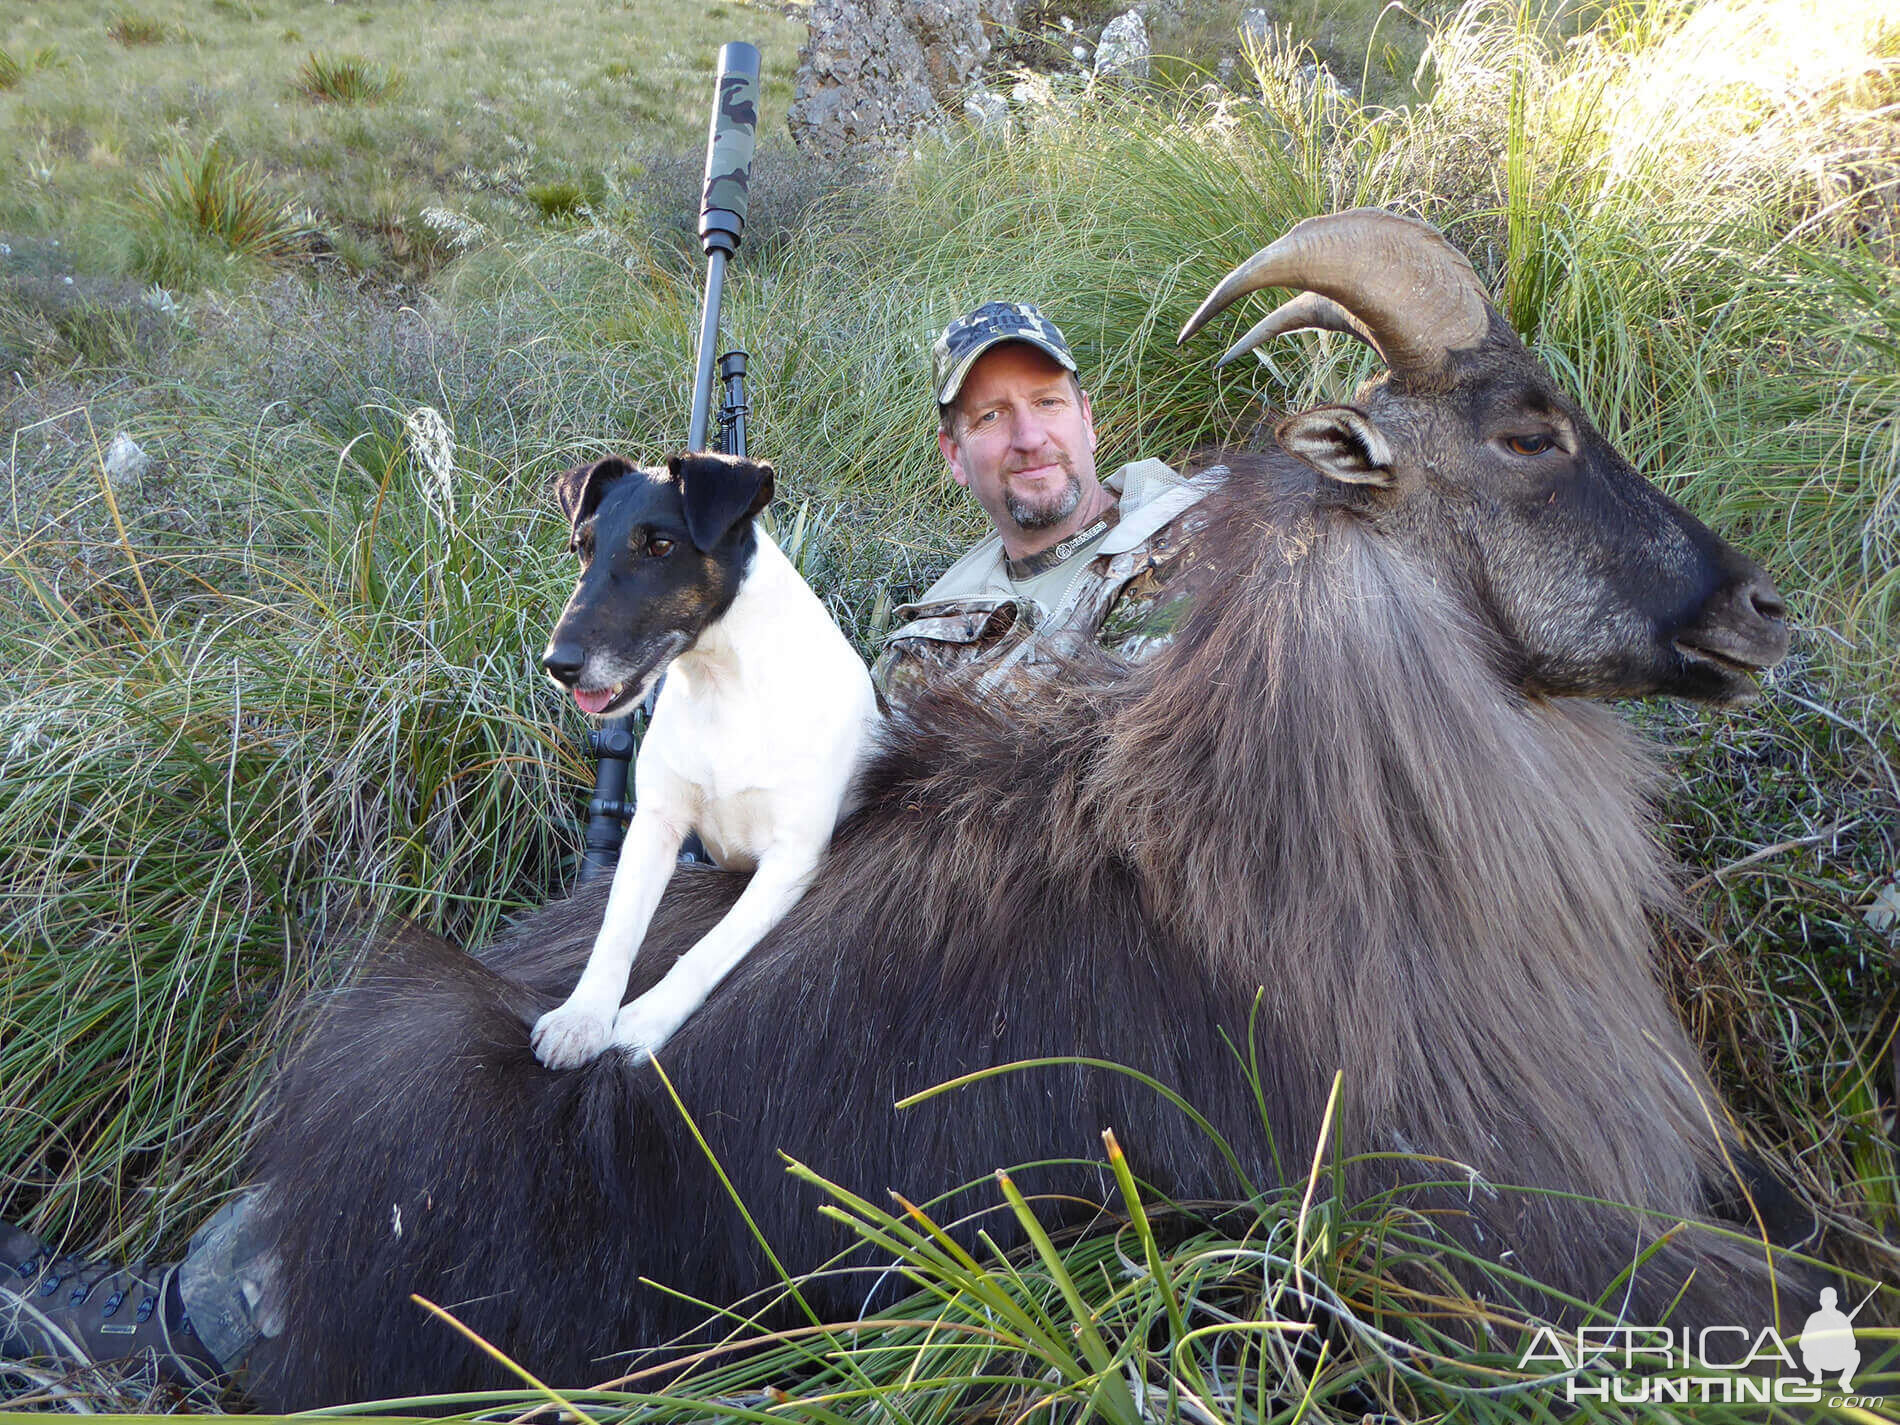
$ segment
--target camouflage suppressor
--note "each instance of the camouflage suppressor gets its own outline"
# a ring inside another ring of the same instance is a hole
[[[716,246],[729,253],[738,246],[747,213],[749,175],[755,147],[760,71],[759,50],[745,42],[731,42],[721,47],[716,78],[716,92],[709,134],[699,232],[709,257]]]

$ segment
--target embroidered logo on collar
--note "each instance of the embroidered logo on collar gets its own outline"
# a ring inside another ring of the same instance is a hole
[[[1004,572],[1011,581],[1021,582],[1048,571],[1067,561],[1074,554],[1115,526],[1119,520],[1119,507],[1111,507],[1102,518],[1050,548],[1018,560],[1005,558]]]

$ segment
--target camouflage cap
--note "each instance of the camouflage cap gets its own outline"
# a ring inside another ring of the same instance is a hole
[[[952,403],[976,360],[991,347],[1006,341],[1023,341],[1040,348],[1072,374],[1079,370],[1062,332],[1030,304],[993,301],[950,323],[932,346],[933,382],[938,406]]]

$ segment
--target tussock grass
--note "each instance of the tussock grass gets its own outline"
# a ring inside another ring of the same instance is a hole
[[[67,556],[53,540],[10,562],[9,632],[0,653],[24,678],[6,705],[0,865],[14,890],[4,914],[5,979],[0,1077],[30,1114],[0,1114],[11,1186],[48,1185],[55,1215],[74,1193],[162,1157],[183,1170],[133,1216],[194,1214],[216,1181],[254,1058],[290,989],[350,916],[395,909],[464,935],[483,934],[526,887],[543,888],[568,848],[567,817],[551,815],[523,839],[520,808],[562,809],[577,768],[528,653],[557,568],[513,554],[527,519],[513,484],[470,480],[444,427],[426,412],[378,415],[338,450],[326,475],[284,470],[256,450],[258,486],[241,496],[250,534],[242,546],[203,545],[167,553],[125,544],[82,594],[61,578]],[[182,596],[160,605],[144,561],[172,566]],[[516,529],[498,545],[467,538],[468,525]],[[110,529],[121,524],[109,483],[94,494]]]
[[[162,44],[169,36],[171,28],[163,21],[153,17],[132,12],[126,12],[117,16],[107,27],[107,36],[125,48]]]
[[[399,71],[388,70],[358,55],[321,55],[312,51],[299,68],[294,81],[297,89],[312,100],[346,105],[375,103],[398,92],[403,78]]]
[[[272,190],[253,164],[237,159],[216,137],[195,153],[180,146],[162,160],[140,186],[135,211],[148,221],[143,232],[135,234],[136,269],[155,282],[185,286],[193,274],[189,256],[182,254],[175,240],[182,238],[185,244],[208,243],[220,250],[219,257],[239,257],[263,264],[282,264],[299,256],[306,229],[283,198]]]
[[[39,46],[22,59],[4,48],[0,48],[0,91],[10,90],[16,87],[29,75],[42,70],[56,70],[65,66],[66,59],[57,46]]]
[[[577,217],[587,201],[587,195],[578,183],[563,179],[529,186],[525,195],[543,219],[556,222],[570,220]]]
[[[1310,56],[1283,42],[1255,56],[1230,87],[1131,97],[1060,79],[1028,83],[1011,138],[950,137],[871,182],[846,183],[768,152],[727,302],[727,341],[752,353],[754,449],[776,460],[802,567],[862,646],[981,529],[981,515],[942,477],[927,389],[927,340],[951,317],[992,296],[1038,301],[1070,335],[1094,393],[1104,465],[1247,436],[1270,410],[1347,396],[1372,361],[1342,338],[1308,335],[1216,375],[1217,333],[1178,353],[1171,333],[1226,268],[1308,213],[1376,201],[1430,217],[1470,254],[1520,332],[1647,474],[1770,565],[1802,625],[1796,660],[1754,710],[1644,709],[1682,774],[1661,811],[1708,935],[1671,930],[1663,971],[1752,1134],[1783,1152],[1845,1235],[1895,1229],[1893,1040],[1900,956],[1875,914],[1900,865],[1895,606],[1900,586],[1900,292],[1894,281],[1892,86],[1900,39],[1878,4],[1654,3],[1611,6],[1577,44],[1503,6],[1468,5],[1431,31],[1422,96],[1402,109],[1326,95],[1301,77]],[[0,588],[0,871],[16,889],[0,915],[0,1116],[0,1210],[79,1239],[177,1243],[230,1176],[282,1003],[343,973],[350,918],[393,908],[466,940],[561,885],[577,842],[585,770],[532,661],[569,581],[539,477],[607,445],[655,460],[681,440],[697,321],[698,261],[690,233],[705,89],[696,70],[678,158],[610,169],[582,122],[593,100],[534,90],[550,123],[504,153],[477,111],[447,94],[455,36],[434,29],[403,104],[359,112],[286,104],[294,137],[260,144],[239,124],[230,152],[335,163],[324,192],[351,189],[367,161],[425,136],[480,183],[395,162],[362,189],[361,242],[444,273],[409,314],[290,284],[182,301],[175,342],[130,353],[45,342],[0,404],[9,482]],[[1473,1395],[1499,1354],[1459,1352],[1446,1384],[1421,1385],[1354,1329],[1310,1364],[1262,1322],[1299,1282],[1259,1254],[1289,1231],[1277,1199],[1251,1231],[1182,1236],[1155,1269],[1129,1215],[1063,1267],[1085,1305],[1077,1314],[1045,1257],[958,1278],[916,1270],[945,1323],[842,1338],[829,1357],[790,1343],[773,1376],[708,1360],[694,1386],[787,1413],[762,1381],[846,1419],[896,1404],[919,1420],[956,1413],[958,1356],[979,1357],[1015,1410],[1115,1412],[1070,1328],[1089,1318],[1117,1369],[1221,1419],[1298,1410],[1262,1382],[1317,1379],[1308,1419],[1357,1419],[1356,1407],[1522,1420],[1553,1409],[1546,1395]],[[1417,1228],[1366,1205],[1332,1205],[1318,1272],[1382,1330],[1439,1348],[1453,1328],[1394,1289],[1367,1255]],[[115,489],[98,464],[105,436],[123,425],[163,457],[141,489]],[[1076,1369],[1005,1338],[986,1310],[1032,1319]],[[328,27],[347,6],[298,10],[311,44],[394,52]],[[570,181],[587,199],[549,231],[533,194]],[[585,69],[544,48],[524,73],[598,76],[598,37]],[[1176,1282],[1189,1348],[1159,1293],[1141,1299],[1138,1272]],[[1870,1239],[1852,1259],[1892,1280],[1893,1252]],[[614,76],[618,91],[682,69],[665,61]],[[252,22],[231,8],[194,20],[213,35]],[[452,453],[413,432],[439,411]],[[48,145],[46,192],[72,170]],[[232,248],[193,236],[192,262]]]

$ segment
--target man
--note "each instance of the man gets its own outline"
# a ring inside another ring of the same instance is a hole
[[[1031,305],[992,301],[950,324],[933,346],[933,389],[939,409],[938,443],[953,481],[969,489],[996,531],[956,563],[921,599],[903,607],[875,671],[880,688],[899,706],[933,677],[974,676],[985,689],[1020,687],[1093,639],[1122,657],[1139,658],[1162,646],[1202,583],[1186,539],[1199,526],[1197,504],[1225,472],[1218,466],[1188,480],[1156,459],[1125,464],[1103,481],[1096,477],[1093,411],[1063,334]],[[267,1323],[259,1315],[270,1272],[268,1259],[251,1245],[256,1199],[248,1192],[235,1197],[194,1236],[181,1265],[151,1270],[57,1257],[25,1230],[0,1222],[0,1357],[51,1356],[72,1362],[150,1355],[163,1378],[192,1387],[234,1374]]]
[[[950,324],[933,346],[933,387],[940,420],[938,443],[952,479],[971,491],[996,531],[959,560],[919,600],[896,609],[898,622],[874,671],[888,699],[900,705],[927,680],[962,668],[986,690],[1014,686],[1047,672],[1055,659],[1094,641],[1126,658],[1141,658],[1162,645],[1203,582],[1186,543],[1200,522],[1195,506],[1225,471],[1217,467],[1187,480],[1157,459],[1127,463],[1102,482],[1095,473],[1097,439],[1090,400],[1079,382],[1076,362],[1059,328],[1028,304],[990,302]]]

